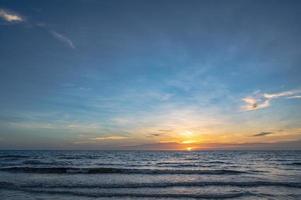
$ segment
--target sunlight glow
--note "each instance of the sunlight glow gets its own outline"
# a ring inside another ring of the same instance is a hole
[[[181,142],[183,144],[190,144],[198,142],[195,140],[186,140]]]
[[[192,147],[187,147],[186,150],[188,151],[192,151]]]

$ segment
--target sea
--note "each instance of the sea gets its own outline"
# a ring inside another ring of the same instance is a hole
[[[269,200],[278,199],[289,200],[301,200],[301,151],[186,151],[51,151],[0,151],[0,200],[90,200],[94,199],[105,200],[118,200],[137,199],[148,200],[199,199],[235,199],[245,200],[264,199]]]

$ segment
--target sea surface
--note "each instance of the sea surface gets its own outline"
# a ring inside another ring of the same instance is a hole
[[[88,200],[92,199],[107,200],[145,199],[143,200],[160,199],[164,200],[171,199],[239,199],[243,200],[264,199],[281,199],[285,200],[294,199],[301,199],[301,151],[210,151],[186,152],[115,151],[0,151],[0,200]]]

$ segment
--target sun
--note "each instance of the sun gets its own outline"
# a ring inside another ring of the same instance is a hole
[[[192,151],[192,147],[187,147],[186,150],[188,151]]]

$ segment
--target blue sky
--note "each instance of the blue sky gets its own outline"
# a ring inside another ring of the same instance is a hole
[[[301,37],[301,3],[297,1],[173,1],[120,1],[28,1],[0,0],[0,148],[35,148],[90,149],[124,149],[138,146],[163,144],[190,145],[197,148],[215,143],[228,144],[296,142],[301,139],[300,115],[301,107]],[[253,136],[263,132],[272,132],[258,136]]]

